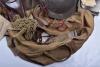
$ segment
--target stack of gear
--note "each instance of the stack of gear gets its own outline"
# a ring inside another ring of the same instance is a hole
[[[9,1],[3,2],[1,2],[2,7],[3,9],[0,9],[0,14],[5,17],[5,20],[3,22],[7,23],[8,21],[11,22],[6,29],[7,30],[6,35],[7,41],[10,48],[15,55],[20,57],[25,60],[33,63],[37,63],[42,65],[46,65],[51,64],[55,62],[59,62],[63,61],[67,59],[72,55],[78,50],[79,50],[87,39],[88,39],[92,32],[94,27],[94,18],[91,12],[88,10],[84,8],[81,8],[78,4],[79,0],[40,0],[32,0],[30,5],[28,4],[30,3],[28,0],[24,0],[24,3],[23,0],[9,0]],[[13,7],[10,5],[14,3],[17,3],[15,4],[19,7]],[[4,13],[3,8],[6,11]],[[1,22],[0,20],[0,26],[1,24],[2,20]],[[10,2],[11,1],[13,1],[14,2]],[[34,6],[31,5],[34,4]],[[27,4],[29,5],[24,5]],[[0,18],[1,20],[1,16]],[[1,30],[1,26],[0,28]]]

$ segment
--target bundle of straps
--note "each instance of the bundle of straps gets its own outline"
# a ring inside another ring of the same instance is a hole
[[[79,8],[77,12],[76,12],[71,16],[70,17],[63,20],[59,20],[48,17],[43,11],[42,12],[39,6],[36,6],[35,9],[30,11],[32,17],[26,17],[22,18],[18,16],[17,17],[14,22],[11,22],[11,26],[12,28],[7,31],[7,41],[10,48],[15,55],[19,56],[23,59],[33,63],[38,63],[44,65],[51,64],[51,63],[63,61],[67,59],[79,49],[81,48],[84,43],[88,38],[91,34],[93,30],[94,26],[94,22],[92,13],[88,10],[80,8]],[[47,34],[48,35],[43,35],[43,33]],[[43,41],[44,39],[46,40],[44,41]],[[46,39],[44,38],[48,38]]]

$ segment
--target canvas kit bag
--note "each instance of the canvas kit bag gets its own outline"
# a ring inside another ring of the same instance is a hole
[[[33,63],[37,63],[43,65],[47,65],[55,62],[59,62],[63,61],[67,59],[72,55],[78,50],[81,48],[84,43],[89,37],[93,31],[94,25],[94,18],[92,14],[89,10],[81,8],[79,8],[73,12],[72,13],[71,12],[69,17],[63,19],[59,16],[59,19],[58,17],[58,14],[55,14],[55,17],[50,16],[46,13],[45,12],[44,6],[45,2],[42,2],[42,9],[41,6],[40,7],[38,3],[40,3],[41,2],[37,2],[37,4],[35,7],[30,10],[25,10],[26,16],[20,16],[20,14],[18,14],[14,15],[14,20],[11,21],[8,19],[6,20],[5,18],[4,22],[7,23],[8,21],[9,20],[11,26],[7,25],[12,28],[10,30],[8,27],[3,29],[7,30],[7,36],[6,36],[9,48],[11,49],[15,56],[18,56],[25,60]],[[57,12],[51,9],[51,11],[56,13]],[[70,10],[72,10],[77,7],[77,6],[72,9]],[[0,25],[2,24],[0,19]],[[52,8],[51,6],[50,8]],[[63,9],[62,11],[64,11]],[[0,18],[1,20],[1,16]]]

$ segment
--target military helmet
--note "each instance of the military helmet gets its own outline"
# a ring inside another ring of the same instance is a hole
[[[78,0],[41,0],[39,1],[43,4],[42,5],[44,4],[47,10],[48,14],[51,18],[61,19],[66,18],[73,14],[76,10],[76,7]]]

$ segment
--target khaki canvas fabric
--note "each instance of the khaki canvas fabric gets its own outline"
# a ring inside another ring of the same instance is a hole
[[[80,10],[70,17],[66,19],[66,22],[65,22],[68,27],[68,29],[66,31],[62,32],[56,31],[58,30],[53,31],[53,29],[39,25],[38,26],[39,22],[40,21],[31,21],[36,24],[33,25],[33,27],[34,31],[32,32],[36,31],[36,28],[39,27],[41,29],[46,30],[44,31],[50,35],[56,35],[55,37],[50,39],[47,44],[42,44],[42,45],[35,42],[30,39],[31,40],[28,40],[22,35],[25,34],[27,29],[30,30],[29,27],[26,26],[26,27],[19,29],[19,31],[15,30],[17,29],[16,27],[14,30],[10,30],[9,33],[9,37],[7,37],[7,39],[9,46],[14,53],[14,54],[19,56],[23,59],[29,61],[33,63],[38,63],[44,65],[51,64],[51,63],[63,61],[67,59],[74,53],[79,49],[81,48],[84,43],[88,38],[91,34],[93,30],[94,26],[94,22],[93,17],[90,11],[82,9],[80,9]],[[73,36],[69,34],[74,33]],[[75,36],[75,32],[77,33]]]
[[[94,7],[96,4],[96,0],[81,0],[83,5],[85,6]]]
[[[2,16],[0,14],[0,40],[3,38],[7,31],[7,30],[12,28],[10,22]]]

